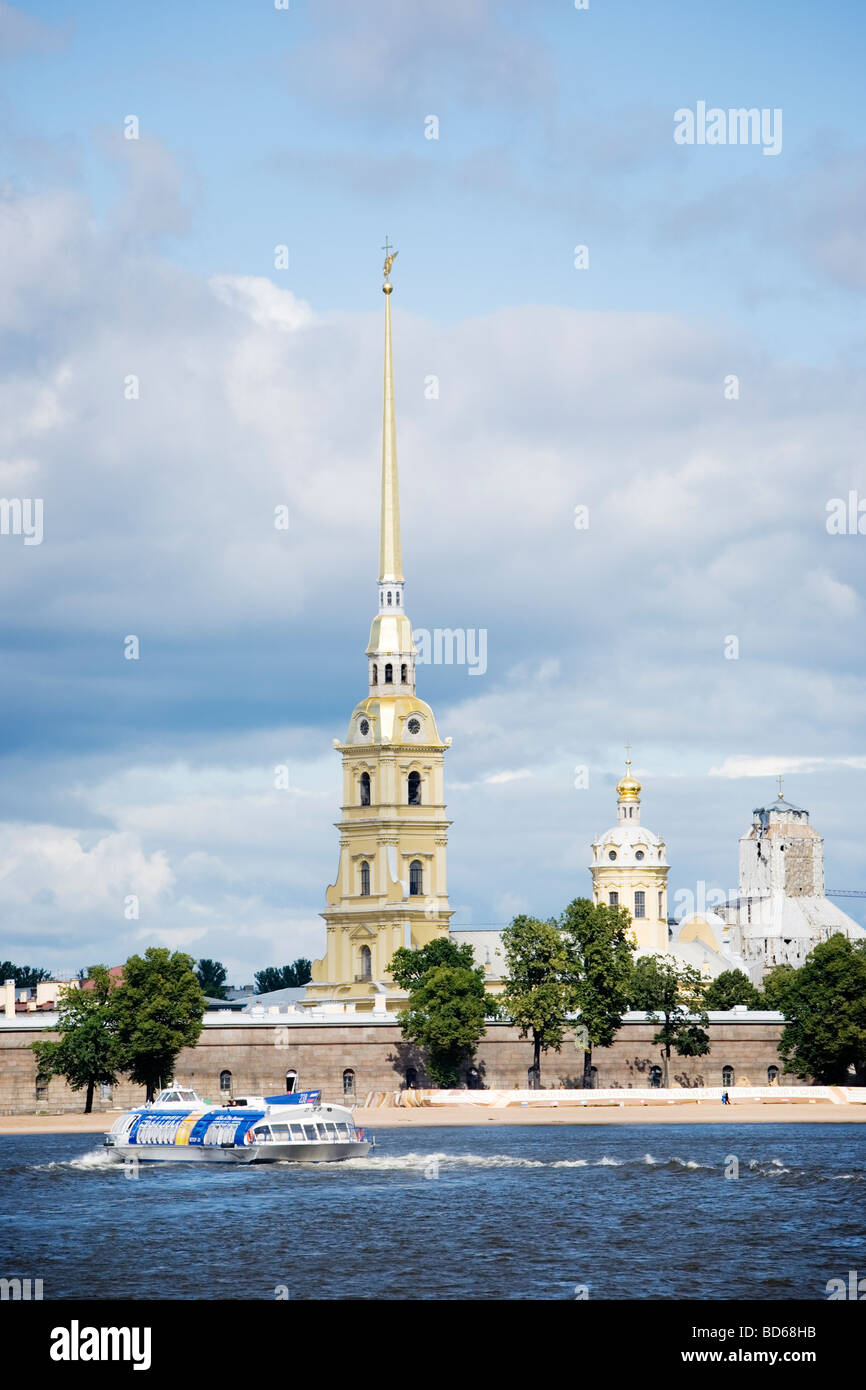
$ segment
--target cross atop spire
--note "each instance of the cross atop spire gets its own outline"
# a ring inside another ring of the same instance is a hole
[[[383,286],[383,291],[388,295],[391,291],[391,287],[389,279],[390,272],[394,261],[399,253],[393,249],[386,233],[386,238],[385,245],[381,248],[385,253],[384,272],[385,282]]]

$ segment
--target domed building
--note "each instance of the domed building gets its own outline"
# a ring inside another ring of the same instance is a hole
[[[668,868],[665,843],[652,831],[641,825],[640,801],[641,785],[631,774],[631,758],[626,758],[626,774],[617,785],[617,824],[593,840],[591,869],[594,902],[625,908],[633,918],[632,927],[637,943],[637,954],[668,952],[667,897]]]

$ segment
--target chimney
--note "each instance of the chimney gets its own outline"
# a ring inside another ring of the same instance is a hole
[[[4,983],[4,1012],[6,1017],[14,1020],[15,1016],[15,992],[16,988],[14,979],[7,979]]]

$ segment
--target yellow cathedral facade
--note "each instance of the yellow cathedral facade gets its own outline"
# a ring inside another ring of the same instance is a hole
[[[368,694],[353,710],[344,742],[333,741],[342,758],[343,794],[338,875],[326,893],[326,955],[314,964],[306,998],[352,1001],[355,1011],[392,1011],[405,1006],[406,994],[393,983],[388,969],[395,950],[403,946],[417,948],[448,932],[452,914],[447,897],[446,867],[447,821],[444,797],[444,754],[452,740],[441,740],[432,709],[416,695],[416,649],[405,605],[401,547],[391,324],[391,268],[396,252],[386,258],[383,430],[379,567],[377,605],[366,650]]]

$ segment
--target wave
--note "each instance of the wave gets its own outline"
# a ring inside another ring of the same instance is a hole
[[[28,1166],[27,1171],[47,1172],[68,1170],[81,1171],[122,1171],[123,1166],[110,1157],[103,1149],[89,1151],[83,1155],[67,1160],[59,1160],[46,1163]]]

